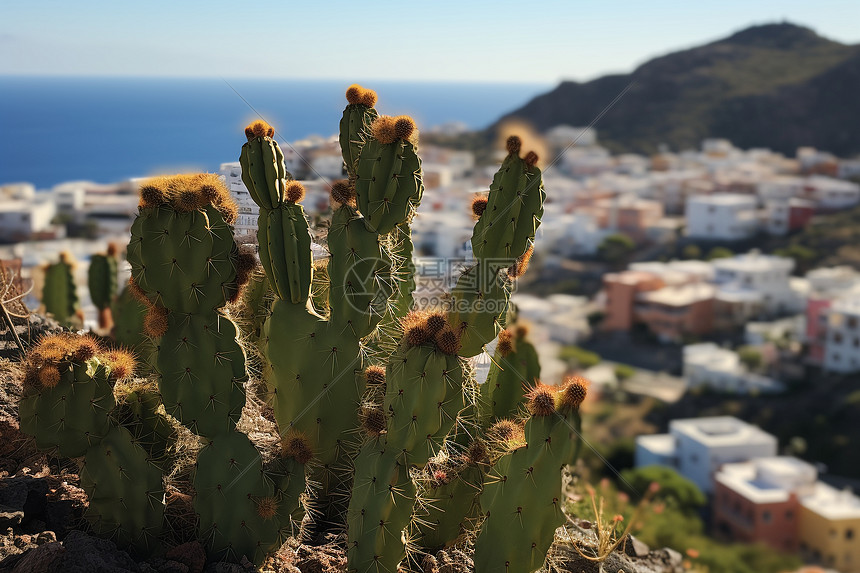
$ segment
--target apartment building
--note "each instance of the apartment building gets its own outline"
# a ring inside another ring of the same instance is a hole
[[[824,333],[823,360],[822,364],[825,369],[833,372],[846,373],[860,371],[860,293],[853,293],[838,298],[833,301],[827,310],[826,332]]]
[[[714,491],[714,476],[723,464],[747,461],[755,458],[776,456],[777,442],[775,437],[754,426],[730,416],[710,417],[673,420],[670,424],[668,434],[647,435],[636,437],[635,467],[657,464],[673,467],[683,476],[695,483],[703,493],[710,494]]]
[[[757,250],[749,253],[712,261],[715,271],[715,284],[740,291],[754,292],[760,295],[764,312],[773,315],[802,311],[803,302],[791,287],[790,277],[796,263],[791,258],[760,254]]]
[[[811,465],[796,458],[784,456],[759,458],[747,462],[726,464],[715,474],[715,494],[713,500],[714,527],[721,536],[731,540],[747,543],[764,543],[781,552],[795,552],[799,547],[799,525],[801,516],[800,497],[814,492],[817,480],[817,470]]]
[[[687,236],[695,239],[734,241],[746,239],[755,235],[758,229],[758,222],[756,210],[757,202],[754,196],[729,193],[695,196],[689,198],[686,203],[685,213],[687,225],[686,232]]]
[[[683,350],[683,374],[689,388],[707,387],[722,392],[745,394],[756,392],[773,393],[783,391],[784,387],[780,382],[748,371],[737,353],[729,349],[723,348],[713,343],[701,343],[685,346]]]
[[[821,482],[817,482],[812,493],[801,498],[798,539],[801,555],[844,573],[860,573],[860,498],[849,490],[840,490]]]

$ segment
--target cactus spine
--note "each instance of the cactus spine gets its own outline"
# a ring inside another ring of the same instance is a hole
[[[45,279],[42,295],[42,299],[46,312],[52,315],[61,324],[65,326],[77,325],[83,322],[80,307],[80,303],[74,279],[74,271],[76,264],[71,254],[67,252],[61,252],[59,261],[44,267]]]
[[[81,485],[88,495],[89,505],[85,515],[96,534],[114,539],[119,545],[141,554],[149,554],[158,546],[163,514],[162,475],[144,444],[113,417],[115,402],[113,386],[122,387],[135,368],[133,357],[122,351],[106,351],[94,339],[70,334],[44,337],[28,356],[23,396],[19,407],[22,430],[35,437],[38,448],[54,451],[63,457],[84,456],[80,472]],[[139,415],[142,423],[156,425],[165,423],[153,410]]]
[[[99,312],[98,320],[99,328],[109,332],[113,325],[113,320],[111,307],[117,296],[117,277],[118,255],[116,245],[110,244],[106,254],[92,255],[88,272],[88,285],[91,299]]]
[[[145,323],[148,333],[159,341],[155,367],[159,375],[158,384],[167,412],[206,440],[198,457],[194,479],[195,491],[194,506],[200,518],[200,529],[211,557],[238,559],[243,555],[258,563],[281,544],[290,527],[290,519],[299,504],[298,494],[304,489],[303,472],[298,461],[277,459],[265,465],[258,449],[235,427],[245,402],[245,353],[236,341],[237,327],[218,311],[228,302],[237,298],[255,263],[252,255],[240,253],[232,235],[231,224],[235,221],[236,207],[217,175],[200,174],[153,179],[141,186],[140,212],[134,223],[128,253],[135,288],[147,298],[149,308]]]

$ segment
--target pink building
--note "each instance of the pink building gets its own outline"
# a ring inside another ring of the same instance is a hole
[[[713,500],[714,522],[718,534],[726,538],[747,543],[764,543],[782,552],[796,551],[799,543],[800,499],[814,491],[817,480],[817,472],[813,466],[793,457],[756,458],[750,462],[725,464],[715,476],[715,492]]]

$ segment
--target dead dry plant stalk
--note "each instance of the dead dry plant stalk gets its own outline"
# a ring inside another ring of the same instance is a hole
[[[625,543],[631,530],[638,521],[654,495],[660,489],[658,484],[652,483],[643,497],[635,508],[630,518],[626,520],[626,525],[619,533],[618,524],[625,521],[624,515],[616,514],[608,521],[604,515],[604,498],[600,495],[599,502],[596,492],[591,486],[588,489],[594,514],[594,529],[597,539],[597,546],[588,548],[595,555],[588,555],[574,541],[572,544],[574,548],[581,557],[590,561],[600,563],[600,569],[602,573],[602,563],[620,546]]]

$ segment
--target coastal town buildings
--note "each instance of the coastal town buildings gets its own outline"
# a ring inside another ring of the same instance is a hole
[[[703,493],[710,494],[714,491],[714,475],[723,464],[776,455],[777,441],[775,437],[754,426],[730,416],[677,419],[670,422],[669,433],[640,436],[636,438],[635,467],[657,464],[672,467],[696,485]]]

